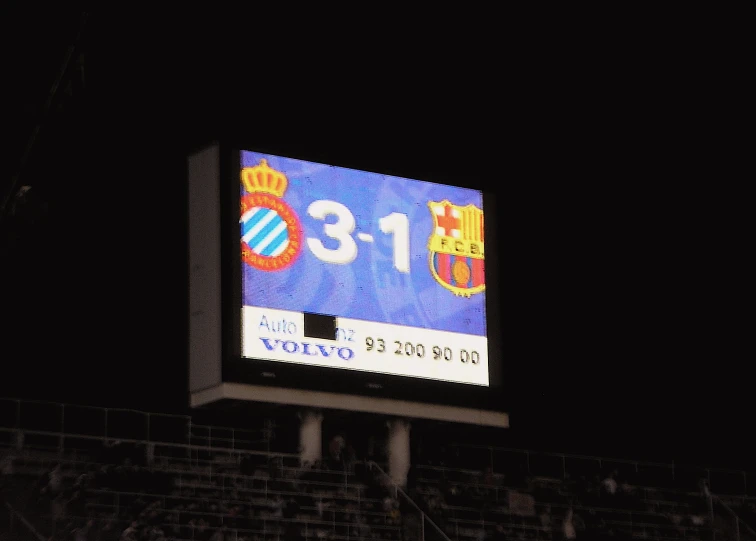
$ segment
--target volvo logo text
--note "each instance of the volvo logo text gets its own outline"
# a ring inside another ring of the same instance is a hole
[[[283,341],[278,339],[260,338],[267,350],[272,352],[280,349],[289,354],[298,354],[310,356],[320,356],[328,358],[335,354],[344,361],[350,361],[354,356],[353,350],[347,347],[338,347],[331,345],[312,344],[306,342],[288,341]]]

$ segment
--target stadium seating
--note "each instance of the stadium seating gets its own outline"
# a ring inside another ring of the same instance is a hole
[[[5,475],[4,493],[44,534],[63,539],[77,529],[88,528],[93,539],[120,539],[124,531],[133,528],[133,539],[140,539],[149,531],[147,538],[196,539],[399,539],[399,527],[391,510],[384,510],[388,489],[375,483],[372,474],[363,467],[350,471],[324,463],[308,468],[300,468],[298,455],[262,450],[269,446],[264,439],[257,442],[260,450],[250,450],[249,440],[240,441],[237,430],[232,447],[230,438],[218,436],[223,430],[213,426],[217,438],[197,446],[198,435],[207,428],[194,425],[187,439],[195,444],[124,439],[116,441],[108,438],[33,429],[4,428],[4,454],[12,466],[12,475]],[[49,487],[52,476],[60,479],[59,486],[53,490]],[[24,442],[17,441],[17,435],[22,433]],[[33,485],[32,491],[22,489]]]
[[[0,400],[0,456],[2,496],[18,516],[24,518],[43,539],[108,540],[286,540],[290,539],[377,540],[444,539],[443,534],[425,528],[426,520],[453,540],[506,539],[564,539],[573,528],[577,539],[726,539],[727,524],[718,521],[704,490],[719,491],[723,503],[747,516],[756,509],[756,499],[748,497],[746,473],[451,444],[433,446],[434,455],[421,457],[411,469],[406,493],[390,486],[379,465],[333,463],[327,459],[313,466],[301,467],[295,449],[275,449],[271,442],[275,429],[270,422],[253,431],[201,425],[186,417],[127,412],[138,421],[123,423],[115,409],[107,412],[107,436],[83,429],[92,424],[68,416],[65,425],[43,421],[47,415],[4,415]],[[126,424],[147,431],[124,438]],[[0,541],[10,541],[20,537],[2,537]],[[749,539],[746,528],[740,539]]]
[[[490,538],[495,538],[497,526],[503,538],[550,539],[560,532],[565,517],[571,509],[576,529],[582,532],[581,539],[627,538],[652,539],[676,538],[705,539],[711,537],[706,502],[698,492],[691,492],[678,488],[663,488],[655,483],[646,487],[631,479],[624,478],[612,495],[602,485],[602,471],[597,461],[594,474],[574,479],[568,471],[558,476],[540,475],[535,471],[522,475],[520,471],[507,474],[490,471],[485,475],[480,471],[428,465],[417,465],[415,473],[416,492],[425,502],[438,511],[436,515],[450,537],[458,539],[476,539],[484,529]]]
[[[306,470],[285,465],[291,457],[279,455],[256,455],[219,457],[206,461],[191,461],[157,457],[149,467],[127,457],[136,447],[123,442],[118,454],[126,453],[126,458],[116,461],[104,461],[80,454],[54,454],[37,451],[23,452],[14,459],[14,478],[33,480],[41,497],[27,493],[25,511],[34,513],[49,532],[69,532],[95,519],[93,526],[119,534],[133,523],[140,532],[146,528],[162,529],[166,535],[176,539],[209,539],[219,531],[233,531],[238,539],[280,539],[289,525],[297,528],[305,538],[359,539],[358,529],[384,539],[398,539],[398,526],[391,524],[389,514],[383,511],[381,493],[375,494],[353,474],[313,468]],[[63,480],[59,489],[44,491],[52,470]],[[240,472],[250,465],[241,463],[251,456],[261,458],[250,476]],[[56,507],[66,506],[55,521]]]

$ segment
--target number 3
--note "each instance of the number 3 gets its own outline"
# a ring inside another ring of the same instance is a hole
[[[317,200],[310,204],[307,210],[308,214],[315,219],[325,220],[326,216],[333,214],[338,218],[335,224],[324,224],[324,233],[329,237],[339,241],[339,246],[335,249],[327,249],[320,240],[315,238],[307,238],[308,246],[315,256],[322,261],[335,264],[349,264],[357,258],[357,244],[351,235],[355,228],[355,221],[354,217],[347,207],[338,202],[326,200]]]

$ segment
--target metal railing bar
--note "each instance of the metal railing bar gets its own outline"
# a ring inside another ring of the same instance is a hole
[[[524,449],[468,444],[453,443],[446,446],[453,448],[455,447],[463,449],[477,449],[491,451],[511,452],[521,454],[529,454],[532,456],[545,456],[561,458],[567,458],[583,460],[602,461],[632,465],[645,466],[664,467],[670,469],[692,469],[704,471],[708,470],[723,473],[728,473],[741,475],[748,472],[745,470],[738,470],[718,468],[709,468],[701,466],[686,464],[679,464],[676,462],[661,462],[643,461],[621,458],[573,454],[543,451],[532,451]]]
[[[191,444],[170,442],[151,442],[147,440],[112,436],[100,436],[72,433],[66,433],[50,431],[0,427],[0,432],[22,432],[26,434],[55,437],[75,438],[87,440],[109,442],[116,440],[125,443],[153,443],[163,446],[169,446],[182,449],[186,449],[202,451],[214,451],[259,456],[290,458],[299,458],[298,454],[290,453],[272,452],[242,449],[234,449],[226,447],[211,447]]]
[[[4,506],[8,509],[9,513],[20,521],[35,538],[39,541],[47,541],[45,537],[41,535],[37,529],[18,511],[4,498],[2,498],[2,502]]]
[[[531,451],[522,449],[494,446],[455,443],[447,446],[465,449],[480,449],[490,451],[510,452],[530,455],[598,461],[606,461],[632,465],[662,467],[673,469],[680,468],[702,470],[709,470],[713,472],[733,474],[748,474],[746,470],[736,470],[720,468],[706,468],[701,466],[678,464],[671,462],[663,462],[641,461],[628,459],[543,451]],[[174,414],[144,411],[127,408],[115,408],[81,405],[38,400],[25,400],[3,397],[0,402],[8,402],[17,405],[32,404],[45,405],[58,408],[62,407],[67,408],[91,409],[100,411],[121,412],[127,412],[147,416],[178,418],[191,422],[192,416],[183,414]],[[196,425],[192,423],[189,427],[205,427],[217,430],[223,429],[245,431],[263,431],[267,429],[248,429],[217,425]]]
[[[427,520],[436,531],[441,534],[446,541],[452,541],[446,534],[417,504],[413,499],[408,496],[404,490],[392,481],[392,485],[397,492],[402,494],[406,501],[408,501],[417,511],[421,513],[421,518],[423,521]],[[370,461],[366,462],[370,468],[375,468],[384,476],[390,479],[390,477],[386,473],[377,463]]]
[[[681,495],[695,496],[700,494],[699,492],[680,489],[658,487],[653,485],[647,485],[627,484],[630,488],[638,490],[650,490],[663,493],[671,493]],[[419,478],[416,481],[428,484],[437,484],[441,481],[437,479]],[[488,488],[497,488],[492,485],[473,484],[475,483],[466,485],[470,486],[474,486]],[[466,483],[462,482],[452,481],[445,479],[449,482],[456,485],[465,485]],[[548,478],[560,483],[561,480],[554,478]]]
[[[321,521],[293,519],[289,519],[282,517],[264,517],[260,516],[250,520],[269,522],[277,525],[284,524],[295,524],[308,525],[312,524],[317,527],[321,523],[328,526],[339,525],[352,525],[355,523],[335,523],[331,521]],[[231,531],[247,533],[264,533],[265,530],[250,529],[244,528],[235,528],[226,526],[227,531]],[[66,520],[75,519],[89,521],[92,517],[70,514],[66,516]],[[132,519],[108,518],[107,522],[127,523],[131,523]],[[160,526],[164,528],[172,528],[177,525],[174,523],[161,523]],[[400,526],[394,526],[386,525],[383,529],[399,531]],[[39,515],[47,520],[52,520],[52,516],[48,514]],[[173,514],[179,513],[179,511],[167,511]],[[370,524],[371,529],[376,525]],[[210,527],[208,529],[212,530],[217,528]],[[196,514],[208,514],[199,512]],[[180,526],[185,528],[188,526],[182,525]],[[228,516],[221,514],[221,517]],[[267,533],[272,533],[268,530]]]

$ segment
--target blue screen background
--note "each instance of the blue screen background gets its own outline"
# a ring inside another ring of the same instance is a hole
[[[429,266],[427,243],[433,231],[433,222],[428,203],[447,199],[455,205],[473,204],[482,209],[482,193],[473,190],[336,167],[258,153],[242,151],[241,167],[256,166],[262,158],[267,159],[269,166],[284,173],[290,182],[282,198],[297,214],[302,225],[303,243],[299,256],[289,268],[272,272],[261,271],[242,262],[242,296],[244,305],[301,312],[321,313],[341,317],[476,335],[486,336],[485,291],[468,298],[458,297],[435,281]],[[312,218],[307,214],[308,205],[319,199],[335,201],[347,206],[355,217],[356,226],[352,235],[358,246],[358,255],[352,263],[345,265],[325,263],[316,258],[304,240],[311,237],[320,239],[326,248],[336,249],[338,242],[323,233],[323,224],[335,222],[335,216],[328,216],[325,221]],[[380,232],[377,221],[393,212],[407,214],[410,227],[410,274],[400,273],[393,266],[393,236]],[[369,244],[356,238],[359,232],[371,234],[375,241]]]

